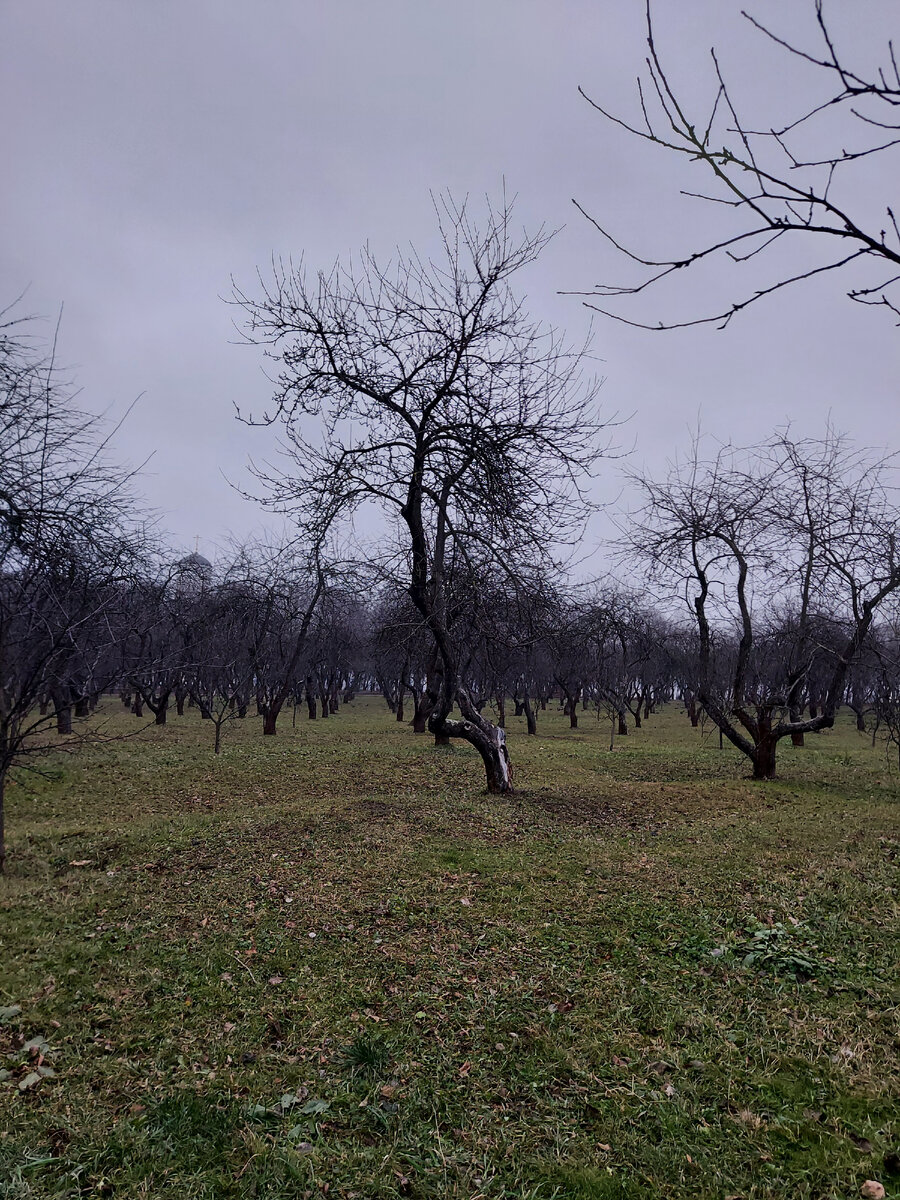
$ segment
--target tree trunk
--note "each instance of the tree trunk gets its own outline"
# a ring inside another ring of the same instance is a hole
[[[511,767],[505,739],[505,731],[498,726],[496,730],[496,737],[488,742],[485,749],[478,747],[485,765],[487,789],[489,794],[506,794],[512,790],[511,781]]]
[[[537,726],[536,717],[528,696],[526,694],[522,705],[526,719],[527,734],[532,735],[537,735]]]
[[[276,733],[277,720],[282,706],[281,703],[274,703],[267,707],[263,715],[263,732],[264,736],[274,736]]]
[[[777,740],[769,735],[763,735],[756,746],[752,757],[753,769],[753,779],[760,780],[770,780],[775,778],[776,772],[776,758]]]
[[[431,723],[436,742],[439,736],[443,736],[448,744],[451,735],[465,740],[479,752],[485,768],[488,793],[498,795],[512,792],[512,774],[504,729],[485,721],[470,702],[461,696],[460,705],[464,714],[464,720],[447,720]]]
[[[143,702],[142,697],[138,694],[136,694],[133,701],[132,708],[133,714],[139,718],[143,716]]]
[[[0,876],[5,873],[6,852],[5,841],[5,828],[4,797],[6,776],[7,770],[5,766],[0,766]]]
[[[426,694],[417,694],[414,698],[415,704],[414,715],[411,723],[414,733],[420,734],[424,734],[428,732],[428,720],[433,708],[433,704]]]
[[[618,710],[617,715],[618,726],[617,731],[619,735],[624,736],[628,735],[629,730],[628,729],[627,719],[624,710]]]
[[[399,723],[404,721],[404,702],[405,690],[403,686],[401,685],[398,690],[398,696],[396,712],[396,719]]]
[[[81,719],[87,718],[90,714],[90,702],[88,697],[83,696],[78,698],[75,704],[74,713],[75,717]]]
[[[505,729],[506,719],[505,695],[501,692],[497,695],[498,717],[498,727]]]
[[[155,709],[155,724],[158,726],[163,726],[167,724],[167,715],[170,692],[166,692],[160,698],[157,706]]]
[[[62,735],[70,735],[72,732],[72,710],[71,705],[67,704],[63,701],[54,700],[54,704],[57,726],[57,732]]]
[[[217,756],[220,752],[221,746],[221,735],[223,722],[221,720],[216,722],[215,731],[214,752]]]
[[[329,704],[327,695],[323,693],[320,696],[320,706],[322,718],[329,718]]]

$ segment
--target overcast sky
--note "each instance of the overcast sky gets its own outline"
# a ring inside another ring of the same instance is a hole
[[[224,476],[244,483],[247,454],[263,452],[267,437],[236,422],[233,407],[261,408],[269,392],[256,352],[234,344],[233,313],[223,302],[233,278],[248,290],[272,254],[301,254],[315,268],[367,242],[385,256],[397,243],[434,244],[430,190],[498,196],[504,177],[523,225],[564,226],[524,283],[531,313],[583,336],[590,316],[576,297],[559,295],[626,273],[572,203],[573,196],[612,229],[654,255],[690,251],[710,214],[673,194],[700,179],[675,175],[673,162],[612,128],[577,95],[577,85],[620,112],[635,114],[634,80],[644,56],[643,0],[255,0],[5,0],[0,9],[0,102],[4,116],[0,275],[3,304],[28,288],[22,309],[53,319],[64,304],[60,356],[78,377],[85,407],[116,412],[144,394],[118,439],[121,453],[134,461],[154,452],[141,486],[179,544],[213,554],[228,530],[242,536],[260,524],[260,513],[230,490]],[[837,277],[826,277],[758,307],[722,333],[709,328],[653,335],[597,318],[593,328],[607,411],[634,415],[619,441],[635,446],[632,462],[658,471],[698,421],[717,436],[748,440],[790,420],[799,433],[820,433],[826,417],[863,441],[900,449],[898,331],[887,315],[849,303]],[[762,42],[728,0],[657,0],[659,46],[685,94],[703,112],[712,94],[708,50],[715,43],[751,124],[789,119],[822,93],[814,74]],[[831,1],[839,33],[865,70],[878,63],[888,34],[900,42],[897,0]],[[679,278],[680,289],[632,311],[645,320],[705,308],[710,297],[740,299],[740,279]],[[900,178],[896,155],[859,171],[853,201],[877,223]],[[800,40],[813,39],[812,0],[747,0],[752,11]],[[613,466],[602,471],[597,494],[609,499],[618,487]]]

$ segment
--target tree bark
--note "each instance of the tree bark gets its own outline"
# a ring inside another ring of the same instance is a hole
[[[755,748],[752,758],[753,768],[753,778],[757,780],[770,780],[776,777],[776,757],[777,739],[769,734],[762,736]]]
[[[498,795],[510,793],[512,789],[512,774],[504,729],[485,721],[470,702],[461,699],[460,706],[464,713],[464,720],[445,720],[441,722],[430,721],[437,742],[438,736],[443,736],[448,745],[451,736],[464,739],[477,750],[481,757],[485,769],[488,794]]]
[[[536,716],[527,693],[522,701],[522,706],[526,719],[526,726],[528,735],[537,735],[537,725]]]
[[[57,725],[57,732],[62,735],[70,735],[73,729],[72,722],[72,709],[71,705],[61,698],[55,697],[53,701]]]
[[[414,732],[418,734],[424,734],[428,732],[428,720],[432,707],[424,696],[420,696],[416,698],[413,718],[411,723]]]

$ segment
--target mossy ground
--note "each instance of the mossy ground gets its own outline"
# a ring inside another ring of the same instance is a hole
[[[586,714],[575,732],[557,711],[542,714],[537,740],[510,720],[516,795],[486,797],[479,760],[468,748],[441,749],[396,723],[378,700],[362,697],[329,721],[282,718],[278,737],[264,739],[255,719],[230,726],[221,758],[212,757],[212,731],[193,714],[119,742],[46,761],[50,778],[22,775],[9,793],[10,873],[0,884],[0,1106],[0,1197],[436,1197],[583,1200],[598,1198],[851,1198],[868,1177],[900,1197],[900,1034],[898,1030],[898,781],[882,751],[845,725],[781,752],[779,781],[753,785],[734,752],[692,728],[674,705],[608,751],[608,728]],[[108,702],[106,731],[130,731],[136,723]],[[38,1065],[54,1072],[20,1090]]]

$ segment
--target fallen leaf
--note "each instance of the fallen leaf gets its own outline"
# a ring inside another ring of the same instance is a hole
[[[646,1071],[661,1075],[667,1073],[672,1069],[671,1065],[661,1060],[657,1060],[649,1063]]]

